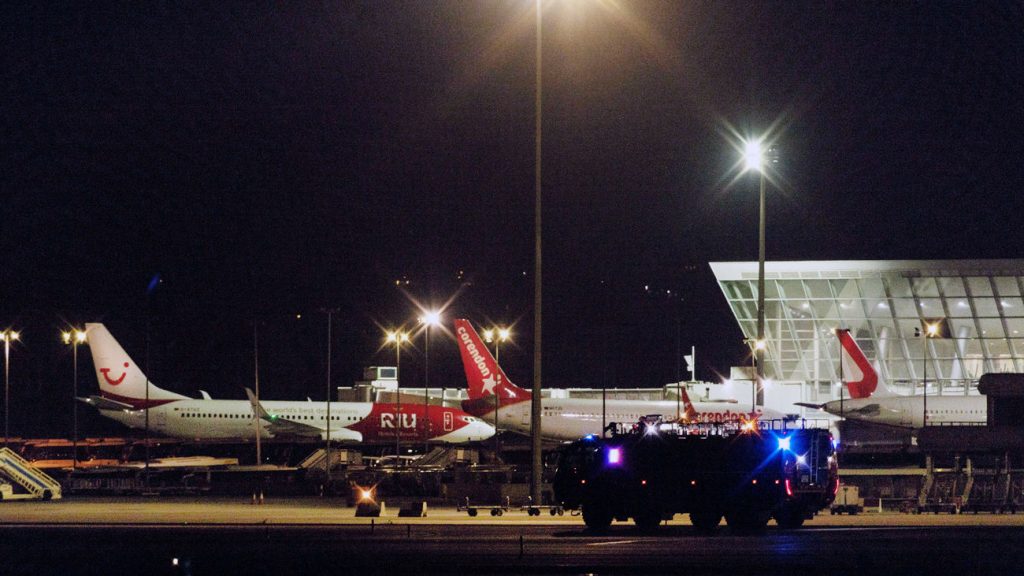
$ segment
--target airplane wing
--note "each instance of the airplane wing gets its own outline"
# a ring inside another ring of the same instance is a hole
[[[135,410],[135,407],[129,404],[120,402],[99,396],[94,395],[87,398],[77,397],[77,400],[101,410]]]
[[[269,423],[268,432],[274,436],[284,436],[317,437],[322,439],[326,438],[326,428],[312,425],[292,420],[268,413],[256,397],[252,390],[246,387],[246,392],[254,411],[260,419]],[[331,439],[341,442],[361,442],[363,437],[361,433],[342,427],[337,428],[331,427]]]
[[[822,409],[824,406],[824,404],[820,404],[801,402],[797,402],[793,405],[804,407],[818,409]]]

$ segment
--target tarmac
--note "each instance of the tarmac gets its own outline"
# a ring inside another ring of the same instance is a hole
[[[583,526],[582,518],[568,510],[562,515],[552,515],[545,508],[540,516],[530,516],[520,508],[510,508],[500,516],[491,516],[489,509],[482,509],[475,518],[453,507],[428,508],[426,517],[398,517],[398,506],[388,506],[385,499],[381,517],[356,517],[356,510],[341,498],[264,498],[262,502],[248,498],[160,497],[75,497],[52,501],[18,501],[0,502],[0,524],[75,525],[89,524],[118,525],[319,525],[454,524],[508,526]],[[808,527],[934,527],[959,526],[1024,527],[1024,514],[909,514],[893,512],[866,512],[856,515],[831,515],[826,510],[804,524]],[[688,515],[678,514],[667,525],[690,526]],[[616,522],[615,525],[632,525],[632,522]]]

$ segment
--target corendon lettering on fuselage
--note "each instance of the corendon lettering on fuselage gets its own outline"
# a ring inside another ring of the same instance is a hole
[[[729,410],[722,412],[699,412],[696,417],[696,421],[700,423],[715,423],[732,422],[741,420],[750,420],[761,416],[763,412],[734,412]]]

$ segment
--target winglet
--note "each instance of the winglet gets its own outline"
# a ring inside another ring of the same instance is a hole
[[[246,387],[245,389],[249,400],[252,406],[254,413],[257,414],[260,419],[272,422],[277,418],[268,413],[262,406],[256,397],[255,393],[250,388]]]

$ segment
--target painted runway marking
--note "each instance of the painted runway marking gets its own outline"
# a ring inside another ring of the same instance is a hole
[[[637,540],[621,540],[623,541],[600,542],[588,543],[587,546],[603,546],[623,544],[628,544],[635,543]]]

